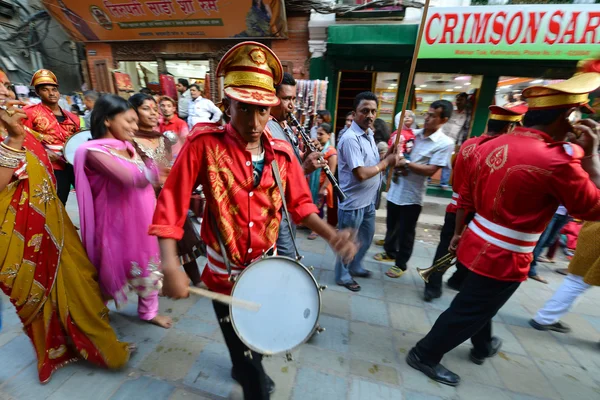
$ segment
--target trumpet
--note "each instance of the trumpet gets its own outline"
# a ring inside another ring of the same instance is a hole
[[[334,190],[338,197],[340,202],[341,202],[347,199],[347,197],[340,187],[335,177],[326,163],[322,155],[321,154],[319,161],[325,164],[322,168],[331,183]],[[311,142],[310,137],[306,132],[303,127],[293,114],[290,113],[289,116],[290,121],[297,129],[300,134],[305,145],[309,148],[311,152],[317,152],[317,150],[313,143]]]
[[[455,254],[449,253],[434,262],[432,266],[428,268],[417,268],[417,272],[426,283],[429,283],[429,279],[433,273],[439,272],[443,273],[451,267],[456,264],[457,260]]]

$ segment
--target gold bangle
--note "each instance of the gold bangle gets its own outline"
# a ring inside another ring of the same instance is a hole
[[[379,167],[377,166],[379,165],[375,165],[376,170],[377,168],[377,173],[380,173],[381,171]]]
[[[10,151],[12,151],[16,153],[26,153],[26,150],[18,150],[11,147],[7,145],[6,145],[3,141],[0,145],[1,146]]]

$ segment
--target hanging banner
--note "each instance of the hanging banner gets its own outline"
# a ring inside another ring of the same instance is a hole
[[[428,14],[418,58],[458,58],[578,60],[600,55],[600,4],[571,5],[561,4],[541,5],[478,6],[470,7],[431,8]]]
[[[75,40],[84,42],[176,39],[241,38],[287,38],[287,25],[283,0],[97,0],[41,0],[49,12]]]

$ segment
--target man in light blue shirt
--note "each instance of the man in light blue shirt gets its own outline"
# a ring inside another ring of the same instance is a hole
[[[395,171],[394,178],[387,195],[387,213],[386,220],[387,228],[384,246],[385,252],[375,255],[375,259],[379,261],[395,261],[395,265],[387,271],[386,275],[392,278],[399,278],[407,270],[407,263],[413,251],[417,221],[421,211],[428,178],[434,174],[440,169],[448,165],[454,146],[454,142],[444,134],[441,128],[450,118],[452,111],[452,104],[444,99],[432,103],[425,117],[424,129],[416,132],[413,148],[409,160],[403,159],[398,164],[399,170]]]
[[[362,261],[373,239],[375,228],[375,202],[381,182],[381,172],[388,167],[393,167],[399,160],[398,154],[390,153],[381,161],[373,136],[372,126],[377,114],[378,101],[376,95],[371,92],[362,92],[355,97],[354,104],[354,121],[348,130],[343,135],[338,145],[338,173],[340,186],[347,196],[346,200],[338,204],[338,229],[351,228],[357,230],[360,247],[353,261],[345,265],[340,258],[336,259],[335,276],[337,284],[355,292],[359,291],[360,287],[352,277],[370,277],[371,272],[362,268]]]

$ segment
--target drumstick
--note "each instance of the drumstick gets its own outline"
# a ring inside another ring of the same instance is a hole
[[[193,294],[209,298],[220,302],[225,304],[234,305],[232,306],[243,308],[250,311],[257,312],[261,309],[261,304],[239,299],[234,297],[210,291],[205,289],[194,287],[190,287],[189,290]]]

